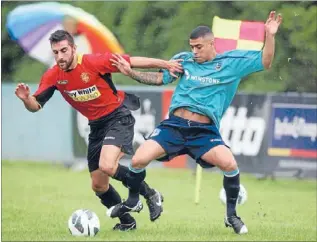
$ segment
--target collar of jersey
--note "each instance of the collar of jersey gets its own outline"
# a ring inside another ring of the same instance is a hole
[[[82,54],[77,54],[77,64],[82,64],[82,60],[83,56]]]

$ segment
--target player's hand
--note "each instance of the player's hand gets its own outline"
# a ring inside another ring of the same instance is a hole
[[[276,17],[276,13],[275,11],[271,11],[267,20],[265,24],[265,29],[267,34],[274,35],[277,33],[279,27],[282,22],[282,18],[281,14],[278,14]]]
[[[27,100],[30,94],[30,91],[29,86],[23,83],[19,83],[16,88],[15,91],[16,96],[22,100]]]
[[[131,67],[130,63],[124,59],[121,55],[116,54],[112,54],[112,59],[110,59],[110,62],[112,62],[112,65],[117,67],[118,70],[123,74],[128,76],[131,70],[132,70]]]
[[[183,68],[180,62],[184,61],[182,60],[184,59],[177,59],[175,60],[171,60],[167,62],[167,68],[169,71],[170,75],[176,78],[178,78],[178,76],[174,73],[181,73],[183,72]]]

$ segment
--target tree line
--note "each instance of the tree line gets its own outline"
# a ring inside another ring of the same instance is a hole
[[[152,1],[124,2],[90,2],[79,1],[67,2],[63,1],[62,3],[69,3],[95,15],[97,19],[108,27],[118,39],[126,53],[135,56],[143,56],[169,59],[175,54],[182,51],[189,51],[188,38],[192,29],[201,24],[212,26],[212,19],[216,15],[222,18],[255,21],[265,21],[270,11],[275,10],[283,14],[283,22],[276,37],[276,53],[273,66],[270,70],[253,74],[241,82],[240,90],[251,92],[265,92],[270,91],[317,92],[317,54],[316,50],[317,28],[317,2],[239,2],[228,2],[224,1],[214,2],[200,1],[176,2],[169,1],[157,2]],[[21,4],[26,4],[31,2],[13,2],[1,1],[2,19],[2,82],[39,82],[39,78],[45,71],[47,67],[26,55],[18,45],[10,39],[5,27],[7,14],[17,6]],[[126,85],[139,85],[138,83],[120,74],[115,74],[114,79],[116,83]]]

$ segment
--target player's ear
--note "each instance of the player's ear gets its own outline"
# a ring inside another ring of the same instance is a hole
[[[214,37],[211,35],[209,35],[206,37],[208,42],[207,41],[208,45],[209,45],[213,46],[214,44]]]
[[[214,38],[211,38],[210,42],[212,46],[213,44],[214,46]]]

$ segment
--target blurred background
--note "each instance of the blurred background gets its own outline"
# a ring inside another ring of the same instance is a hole
[[[66,220],[73,210],[80,208],[91,208],[101,218],[102,230],[95,239],[148,241],[153,240],[206,240],[233,240],[237,238],[222,226],[223,208],[218,198],[223,178],[217,169],[205,169],[201,183],[196,183],[196,162],[186,156],[181,156],[168,163],[152,162],[148,171],[147,181],[165,195],[164,216],[158,223],[149,223],[146,211],[138,217],[140,232],[126,234],[111,232],[112,220],[104,218],[104,209],[91,191],[86,161],[86,156],[89,128],[87,119],[70,107],[57,91],[40,112],[34,114],[27,111],[14,92],[17,83],[22,82],[29,84],[32,94],[36,90],[42,74],[54,63],[48,39],[52,31],[63,28],[73,34],[80,53],[106,52],[127,53],[133,56],[155,57],[168,60],[177,53],[190,50],[188,43],[189,34],[198,24],[211,26],[216,38],[216,47],[219,52],[231,49],[261,49],[264,41],[264,23],[272,9],[283,15],[283,22],[276,36],[275,58],[271,69],[250,75],[241,82],[238,93],[222,119],[220,131],[224,140],[230,147],[238,162],[242,177],[242,181],[248,192],[249,199],[246,206],[239,208],[245,220],[250,222],[250,234],[245,240],[316,240],[317,114],[317,54],[316,50],[317,28],[317,2],[239,2],[222,1],[218,2],[142,1],[138,2],[108,1],[17,2],[1,1],[1,31],[2,143],[2,235],[4,240],[42,241],[53,240],[76,240],[68,234]],[[141,108],[133,113],[136,120],[134,143],[134,148],[138,147],[162,120],[168,117],[168,109],[173,92],[176,83],[162,87],[151,87],[140,84],[120,74],[114,74],[113,79],[118,88],[137,94],[141,99]],[[128,191],[120,184],[113,183],[125,199]],[[194,204],[194,189],[200,197],[200,204]],[[131,157],[124,157],[122,164],[128,164]]]
[[[175,2],[171,1],[161,2],[148,2],[144,1],[138,2],[116,2],[106,1],[90,2],[73,1],[70,5],[78,7],[93,15],[113,33],[123,47],[125,52],[135,56],[147,56],[168,59],[180,51],[190,51],[188,43],[188,37],[192,29],[201,24],[212,26],[214,15],[226,19],[257,21],[265,21],[270,11],[275,10],[283,15],[284,21],[276,38],[276,54],[273,67],[270,71],[259,73],[247,78],[240,86],[241,91],[263,92],[272,91],[284,92],[288,91],[297,92],[316,92],[317,71],[316,40],[316,2],[280,2],[276,1],[268,2],[185,2]],[[46,70],[46,66],[28,56],[18,44],[10,40],[6,26],[8,13],[18,6],[29,2],[11,2],[1,1],[2,21],[2,82],[38,82],[40,76]],[[125,79],[121,75],[115,79],[117,84],[138,85],[133,81]],[[53,12],[59,9],[52,9]],[[71,3],[66,1],[62,3]]]
[[[188,43],[188,37],[193,28],[199,25],[209,25],[214,32],[216,49],[219,53],[233,49],[262,49],[265,37],[264,24],[271,9],[283,15],[283,22],[276,37],[276,51],[273,67],[269,70],[250,75],[241,82],[239,92],[223,118],[221,125],[221,132],[224,139],[238,159],[242,170],[263,176],[282,170],[290,170],[290,176],[305,177],[316,177],[317,118],[316,109],[317,56],[316,51],[316,2],[144,2],[7,2],[2,3],[2,75],[3,117],[2,150],[4,160],[41,160],[61,162],[69,166],[86,167],[86,153],[89,130],[87,119],[69,107],[57,92],[43,110],[35,115],[28,113],[20,102],[14,95],[14,88],[17,82],[28,83],[34,92],[43,73],[54,64],[48,39],[51,33],[57,29],[67,29],[74,37],[80,53],[100,53],[104,52],[127,53],[133,56],[143,56],[169,59],[177,53],[190,50]],[[118,73],[113,78],[119,88],[136,93],[141,97],[142,108],[134,113],[136,120],[134,145],[136,149],[144,140],[142,136],[148,136],[159,122],[167,117],[168,109],[175,84],[164,87],[153,88],[142,85]],[[180,157],[169,163],[154,163],[158,166],[175,167],[195,167],[195,163],[187,157]],[[22,116],[28,129],[23,129],[19,123]],[[38,137],[32,143],[28,140],[34,136]]]
[[[316,2],[147,2],[65,2],[7,2],[2,3],[2,76],[3,116],[2,150],[4,159],[13,160],[44,160],[60,162],[85,168],[86,151],[89,131],[88,120],[69,107],[57,92],[43,110],[35,115],[28,112],[14,95],[14,88],[17,82],[27,82],[34,92],[43,73],[54,64],[48,39],[50,34],[57,29],[64,28],[74,36],[79,52],[86,53],[106,52],[127,53],[133,56],[143,56],[167,59],[182,51],[190,51],[188,40],[190,32],[198,25],[207,25],[211,27],[216,39],[216,49],[220,52],[236,48],[245,49],[261,49],[264,41],[264,24],[271,9],[283,15],[283,22],[276,37],[276,51],[273,66],[270,70],[250,75],[241,82],[238,94],[222,120],[221,129],[222,136],[237,157],[243,171],[262,174],[271,174],[281,169],[290,169],[290,176],[303,176],[316,177],[316,122],[316,84],[317,80],[316,27]],[[134,145],[136,149],[144,140],[143,136],[149,135],[157,124],[168,115],[168,108],[175,84],[164,87],[152,88],[138,83],[120,74],[114,74],[113,80],[122,89],[134,92],[142,98],[142,108],[134,113],[136,120]],[[163,166],[169,167],[195,167],[195,163],[187,157],[181,157]],[[20,116],[29,129],[24,130],[20,124]],[[31,143],[28,139],[35,136],[39,137]],[[162,163],[154,163],[161,167]]]

